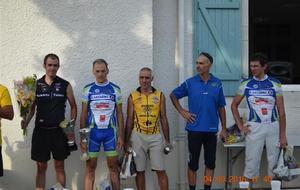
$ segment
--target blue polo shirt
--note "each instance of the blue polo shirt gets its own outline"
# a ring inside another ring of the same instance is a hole
[[[188,106],[189,112],[193,113],[197,116],[195,122],[186,124],[186,130],[190,131],[213,132],[218,132],[219,118],[218,107],[224,107],[226,104],[221,81],[217,78],[210,74],[210,78],[207,82],[203,81],[199,75],[197,75],[188,79],[184,82],[178,87],[173,90],[172,94],[178,99],[180,99],[186,96],[188,97]]]

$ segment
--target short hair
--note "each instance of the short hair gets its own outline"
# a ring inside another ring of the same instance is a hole
[[[48,58],[51,58],[53,60],[57,60],[59,65],[60,63],[59,57],[55,54],[54,53],[50,53],[48,54],[44,57],[44,65],[46,65],[46,62]]]
[[[149,71],[151,73],[151,77],[155,77],[153,76],[153,72],[151,68],[147,67],[144,67],[140,69],[140,73],[142,71]]]
[[[201,52],[198,57],[203,56],[204,56],[209,60],[212,65],[213,62],[213,58],[209,53],[205,52]]]
[[[148,67],[144,67],[139,70],[141,71],[148,71],[152,72],[152,69]]]
[[[108,63],[103,59],[96,59],[93,63],[93,68],[94,66],[94,65],[98,63],[99,64],[104,64],[108,70]]]
[[[251,57],[250,55],[250,62],[254,61],[258,61],[259,62],[261,66],[265,66],[267,64],[268,60],[268,58],[266,54],[260,52],[256,52],[258,53],[254,53]]]

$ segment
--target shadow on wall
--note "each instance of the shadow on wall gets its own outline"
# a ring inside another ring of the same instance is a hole
[[[26,144],[24,148],[24,143],[20,141],[15,142],[11,143],[9,142],[8,137],[4,136],[3,138],[6,147],[5,150],[2,150],[4,154],[6,154],[10,159],[10,163],[5,162],[3,167],[7,167],[8,164],[12,165],[11,166],[11,170],[4,170],[4,175],[1,180],[0,187],[0,188],[5,189],[15,189],[16,187],[16,183],[11,183],[12,179],[16,180],[18,184],[22,184],[22,186],[26,187],[30,187],[34,188],[33,183],[32,179],[31,181],[31,176],[26,175],[26,171],[31,171],[33,167],[33,163],[31,164],[27,164],[28,161],[27,161],[30,157],[30,153],[27,148],[26,150],[27,145]],[[24,168],[21,171],[20,168]],[[6,180],[6,179],[10,179],[11,180]]]
[[[92,62],[97,58],[104,58],[108,63],[111,71],[109,77],[114,82],[120,85],[121,89],[128,94],[131,89],[123,88],[136,83],[138,68],[130,65],[133,64],[142,64],[152,65],[152,38],[148,39],[151,32],[152,23],[151,20],[151,15],[147,15],[147,5],[150,3],[138,2],[133,3],[122,1],[90,1],[86,0],[76,1],[46,1],[49,2],[35,0],[33,2],[38,6],[40,10],[37,14],[48,19],[55,24],[56,28],[64,32],[72,42],[63,52],[63,53],[64,61],[61,66],[59,73],[68,80],[72,82],[76,97],[80,96],[81,90],[84,86],[94,80],[91,72],[92,68]],[[47,36],[42,36],[46,42],[53,39],[47,39]],[[37,62],[42,62],[40,55]],[[145,32],[145,36],[140,34]],[[58,41],[56,45],[61,45]],[[41,69],[40,64],[37,69]]]
[[[50,47],[47,53],[57,53],[61,60],[61,66],[58,74],[72,83],[77,103],[79,116],[81,108],[80,103],[81,89],[87,84],[95,80],[91,72],[92,68],[92,62],[97,58],[105,58],[109,64],[110,70],[109,79],[119,85],[125,94],[123,101],[132,89],[136,88],[138,71],[142,66],[152,66],[152,9],[146,0],[130,2],[118,0],[116,1],[105,0],[101,1],[90,1],[86,0],[74,1],[69,0],[63,1],[44,1],[35,0],[31,1],[38,7],[39,12],[30,12],[29,9],[27,14],[34,14],[45,18],[58,29],[68,36],[72,43],[65,48],[62,52],[54,52],[58,49],[63,49],[56,46],[66,46],[59,41],[54,43],[53,47]],[[5,172],[6,177],[18,179],[18,184],[24,184],[24,187],[34,187],[34,176],[26,175],[26,171],[35,171],[36,167],[34,162],[30,160],[30,144],[34,118],[30,125],[29,137],[25,139],[25,142],[18,142],[10,143],[5,137],[6,145],[5,152],[11,161],[12,170]],[[81,189],[83,182],[85,164],[79,160],[79,150],[70,156],[66,162],[67,183],[67,187],[74,187],[71,189]],[[34,69],[40,73],[44,73],[43,64],[43,55],[32,54],[35,59]],[[48,166],[46,186],[52,185],[52,182],[55,181],[52,160]],[[35,35],[44,43],[55,40],[51,34],[47,35]],[[14,189],[17,184],[8,184],[2,183],[6,189]],[[39,25],[41,22],[28,21],[24,21],[28,24]],[[34,36],[38,31],[31,31]],[[23,167],[25,171],[18,171]],[[66,117],[69,118],[69,113],[66,113]],[[79,124],[79,119],[77,119],[77,127]],[[40,25],[41,28],[48,25]],[[17,146],[17,152],[13,147]],[[50,181],[48,176],[51,175]],[[25,143],[26,147],[22,147]]]

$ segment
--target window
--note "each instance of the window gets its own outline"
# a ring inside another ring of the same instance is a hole
[[[269,75],[279,79],[284,84],[300,84],[300,55],[299,51],[300,37],[300,1],[296,0],[249,0],[249,55],[255,52],[262,52],[266,53],[269,59],[268,67],[269,65],[268,73]]]

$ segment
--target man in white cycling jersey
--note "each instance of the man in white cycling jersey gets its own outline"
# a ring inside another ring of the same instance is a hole
[[[88,151],[89,159],[86,163],[85,184],[84,190],[92,190],[93,188],[95,176],[95,172],[97,165],[97,158],[102,145],[106,155],[109,172],[109,176],[111,181],[112,190],[120,190],[120,182],[118,160],[118,151],[123,147],[123,123],[122,102],[121,89],[115,84],[109,81],[107,77],[109,71],[107,62],[103,59],[98,59],[93,62],[93,73],[95,77],[95,81],[85,86],[82,95],[82,109],[80,123],[80,128],[90,128],[88,148],[85,143],[81,142],[81,149],[84,151]]]
[[[261,156],[264,146],[266,146],[268,163],[268,176],[274,176],[272,171],[276,163],[279,152],[278,142],[282,148],[287,145],[286,132],[286,119],[284,107],[284,101],[282,93],[281,84],[277,79],[268,76],[265,72],[267,65],[267,57],[261,53],[255,53],[250,59],[250,69],[253,76],[241,82],[238,91],[231,104],[231,108],[236,124],[246,136],[246,152],[244,176],[250,181],[259,176],[259,172]],[[246,97],[250,113],[249,112],[248,125],[242,123],[238,109],[239,104],[244,97]]]

